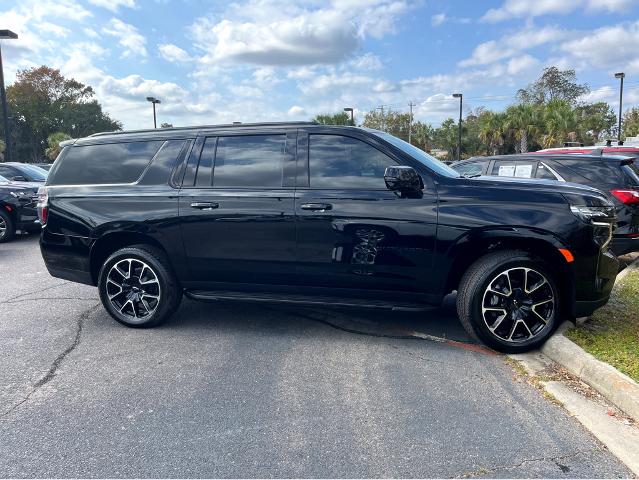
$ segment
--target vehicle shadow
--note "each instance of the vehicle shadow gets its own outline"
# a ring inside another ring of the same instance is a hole
[[[458,320],[454,306],[455,296],[448,296],[441,307],[426,311],[409,312],[401,311],[389,311],[374,309],[337,308],[329,306],[313,307],[273,304],[214,302],[199,302],[185,298],[180,308],[173,317],[164,324],[162,328],[196,330],[208,330],[214,326],[218,329],[276,335],[287,334],[308,334],[310,325],[322,328],[328,328],[352,334],[376,337],[401,338],[431,337],[462,342],[472,342]]]

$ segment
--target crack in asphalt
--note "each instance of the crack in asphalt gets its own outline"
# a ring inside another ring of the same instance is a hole
[[[25,298],[13,300],[7,300],[0,303],[3,304],[16,304],[29,301],[40,301],[45,300],[49,301],[54,300],[69,300],[90,301],[94,301],[99,300],[95,297],[91,298],[65,297],[40,297],[38,298]]]
[[[30,295],[38,293],[56,288],[72,283],[72,282],[68,281],[64,281],[64,282],[44,288],[20,294],[13,297],[9,297],[8,299],[0,301],[0,304],[10,303],[14,300]]]
[[[570,467],[559,463],[559,460],[571,459],[584,454],[588,454],[601,451],[602,450],[594,448],[596,449],[581,450],[568,454],[552,457],[538,457],[529,459],[525,459],[514,465],[503,465],[491,467],[480,467],[475,470],[461,474],[454,478],[467,478],[476,477],[480,475],[487,475],[498,471],[515,469],[524,466],[525,464],[544,461],[549,461],[555,463],[562,473],[566,473],[570,471]]]
[[[20,406],[29,400],[31,396],[43,386],[52,380],[56,375],[57,371],[64,360],[69,354],[77,348],[81,341],[81,337],[84,327],[84,323],[91,313],[97,309],[102,304],[98,303],[79,314],[76,324],[76,331],[72,343],[68,346],[55,358],[46,374],[37,381],[31,388],[31,389],[23,399],[16,403],[7,410],[0,414],[0,419],[8,415],[14,411]]]

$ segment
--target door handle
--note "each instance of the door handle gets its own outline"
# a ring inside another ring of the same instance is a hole
[[[202,210],[210,210],[215,209],[219,207],[219,204],[214,202],[194,202],[189,205],[193,208],[194,208]]]
[[[322,203],[303,203],[305,204],[301,204],[300,208],[304,210],[323,211],[332,209],[332,204]]]

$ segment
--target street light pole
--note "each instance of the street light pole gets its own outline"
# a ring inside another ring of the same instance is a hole
[[[12,150],[7,102],[4,81],[1,47],[0,48],[0,95],[3,107],[3,120],[5,137],[6,159],[8,161],[12,161]],[[0,30],[0,40],[7,39],[17,39],[19,35],[9,30]]]
[[[620,89],[619,104],[618,127],[618,145],[621,141],[621,133],[622,111],[623,89],[624,78],[626,73],[620,72],[619,73],[615,73],[614,77],[620,79]]]
[[[349,107],[347,107],[343,109],[345,112],[350,112],[350,120],[351,126],[353,126],[355,125],[354,120],[354,113],[353,108]]]
[[[157,129],[156,118],[156,104],[158,104],[162,102],[160,100],[155,98],[156,97],[146,97],[146,100],[152,103],[153,109],[153,113],[154,129]]]
[[[462,108],[463,94],[459,93],[453,94],[453,98],[459,98],[459,111],[458,134],[458,156],[457,160],[461,160],[462,133]]]

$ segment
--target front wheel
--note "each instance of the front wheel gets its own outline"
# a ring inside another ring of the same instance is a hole
[[[99,273],[98,286],[101,300],[105,308],[114,319],[128,327],[149,327],[157,325],[168,318],[178,308],[182,295],[182,290],[163,252],[150,246],[143,245],[123,248],[115,252],[106,260]]]
[[[471,336],[500,351],[510,353],[519,353],[537,348],[543,344],[556,328],[561,310],[559,291],[554,276],[544,262],[533,257],[523,251],[501,251],[486,255],[475,262],[463,276],[458,290],[457,309],[460,320],[464,327]]]

